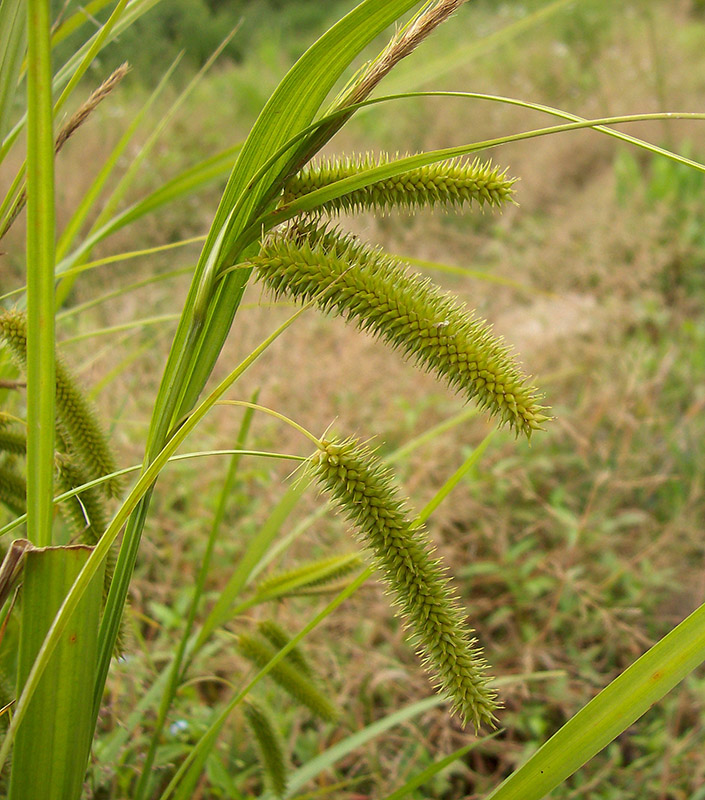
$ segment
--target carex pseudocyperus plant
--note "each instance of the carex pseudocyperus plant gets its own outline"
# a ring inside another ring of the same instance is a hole
[[[0,206],[0,239],[27,210],[26,292],[8,292],[0,319],[0,340],[20,370],[3,385],[13,396],[0,420],[0,500],[15,514],[26,512],[27,540],[16,540],[0,573],[0,597],[7,597],[24,567],[16,700],[0,753],[5,763],[14,744],[9,798],[79,797],[112,657],[120,648],[121,621],[157,478],[172,456],[216,403],[229,402],[247,409],[178,648],[154,683],[148,744],[139,755],[139,774],[127,782],[133,800],[192,796],[228,714],[241,705],[274,796],[295,792],[267,705],[249,694],[266,674],[313,716],[332,723],[338,715],[298,645],[304,637],[378,569],[434,681],[461,721],[477,728],[493,726],[499,706],[484,657],[424,529],[425,515],[414,515],[388,468],[369,445],[346,435],[315,436],[281,414],[251,402],[222,400],[238,379],[304,311],[316,307],[375,336],[519,435],[530,437],[549,420],[542,398],[491,328],[453,297],[394,258],[340,229],[339,213],[412,211],[424,208],[494,211],[513,199],[514,179],[478,152],[509,140],[591,126],[622,139],[631,138],[604,127],[610,120],[588,121],[545,107],[530,106],[563,118],[566,124],[487,142],[404,156],[381,154],[319,159],[320,150],[361,107],[380,101],[369,98],[382,79],[464,1],[363,0],[318,40],[292,67],[269,99],[245,141],[203,162],[141,201],[119,212],[125,189],[144,162],[137,160],[96,215],[89,214],[130,139],[124,138],[65,229],[55,237],[53,164],[63,145],[116,87],[127,68],[119,68],[55,134],[53,120],[101,49],[151,6],[151,0],[119,0],[105,23],[65,65],[52,75],[50,7],[46,0],[4,0],[0,6],[0,159],[4,158],[27,128],[27,158]],[[70,367],[55,356],[54,316],[98,243],[127,224],[229,171],[229,177],[193,275],[156,398],[139,478],[124,496],[106,436]],[[304,466],[252,549],[248,550],[203,623],[196,622],[218,529],[243,446],[252,412],[267,412],[296,427],[314,446],[314,453],[296,457]],[[343,579],[339,594],[293,637],[270,620],[237,635],[233,647],[257,672],[210,721],[204,733],[176,758],[162,758],[163,733],[171,705],[191,666],[212,633],[239,610]],[[257,581],[254,572],[282,517],[312,480],[348,521],[373,563],[359,573],[360,555],[352,552]],[[501,797],[539,797],[630,722],[629,713],[658,698],[686,667],[683,663],[652,682],[610,728],[605,716],[576,723],[571,732],[580,749],[561,733],[550,754],[533,760]],[[251,276],[276,296],[298,303],[300,309],[203,396]],[[330,104],[327,97],[368,43],[416,8],[378,56],[358,70]],[[52,513],[57,492],[73,544],[61,548]],[[27,56],[27,116],[13,121],[13,107]],[[643,687],[649,676],[638,671],[629,686]],[[234,607],[249,581],[255,585],[249,598]],[[67,21],[73,31],[82,22],[79,16]],[[4,532],[25,521],[20,515]]]

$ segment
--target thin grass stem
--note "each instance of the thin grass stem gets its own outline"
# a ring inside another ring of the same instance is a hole
[[[49,546],[52,540],[52,516],[55,397],[54,259],[55,249],[54,168],[53,126],[51,82],[50,10],[45,0],[28,0],[28,75],[27,98],[28,111],[27,134],[28,193],[27,257],[28,309],[27,348],[27,421],[28,425],[27,466],[27,536],[36,546]]]

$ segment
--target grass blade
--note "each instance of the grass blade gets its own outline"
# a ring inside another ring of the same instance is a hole
[[[688,674],[705,660],[705,604],[694,612],[623,672],[572,718],[521,767],[488,796],[486,800],[539,800],[570,776],[647,711]]]
[[[465,755],[479,744],[493,737],[489,736],[479,740],[468,744],[436,762],[432,764],[414,777],[401,787],[388,796],[383,800],[400,800],[414,790],[428,781],[437,774],[454,762]]]

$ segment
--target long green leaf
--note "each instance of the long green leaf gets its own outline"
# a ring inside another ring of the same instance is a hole
[[[486,800],[539,800],[577,770],[645,713],[688,674],[705,660],[705,605],[702,605],[622,673],[572,718],[521,767],[488,796]]]

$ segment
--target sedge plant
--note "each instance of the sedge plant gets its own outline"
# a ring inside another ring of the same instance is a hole
[[[65,26],[80,27],[80,13],[52,31],[46,0],[3,0],[0,10],[0,158],[12,151],[26,128],[26,161],[1,202],[0,227],[4,235],[27,214],[26,287],[4,287],[0,342],[16,366],[4,361],[6,411],[0,419],[0,499],[15,516],[2,533],[25,527],[28,546],[15,547],[4,573],[9,591],[25,565],[25,586],[17,598],[22,617],[16,687],[0,753],[0,762],[10,765],[10,799],[33,797],[37,785],[53,787],[47,797],[79,798],[112,659],[124,652],[123,614],[158,476],[218,402],[246,408],[177,648],[157,677],[134,727],[151,711],[155,717],[128,795],[138,800],[192,797],[231,712],[239,708],[260,753],[270,796],[286,797],[334,757],[289,775],[276,723],[254,689],[266,675],[308,713],[331,724],[339,714],[301,648],[302,639],[378,570],[441,696],[462,723],[488,732],[501,718],[498,685],[424,528],[428,515],[483,453],[478,449],[418,515],[373,447],[346,432],[317,436],[276,410],[225,397],[241,376],[303,313],[328,312],[385,343],[516,435],[531,438],[550,423],[550,411],[512,353],[470,309],[397,259],[341,230],[337,218],[342,212],[450,209],[492,212],[513,201],[515,179],[484,152],[511,141],[588,127],[704,171],[704,166],[611,129],[610,124],[660,115],[586,120],[536,104],[469,94],[463,97],[514,103],[564,119],[559,125],[413,155],[370,154],[323,160],[318,153],[356,112],[375,103],[401,102],[406,95],[370,98],[387,74],[458,10],[462,0],[363,0],[310,47],[282,79],[247,136],[124,210],[117,211],[145,151],[108,199],[84,238],[80,235],[134,131],[125,135],[65,230],[55,233],[54,163],[64,142],[117,86],[125,69],[108,78],[61,130],[55,130],[57,113],[101,49],[153,4],[147,0],[116,3],[104,25],[54,74],[50,49]],[[90,261],[93,249],[111,233],[229,172],[229,178],[199,256],[162,375],[137,480],[125,489],[108,437],[71,366],[56,355],[54,316],[83,271],[99,265]],[[705,611],[699,609],[598,696],[493,793],[492,798],[541,798],[629,725],[705,657]],[[239,630],[231,644],[255,675],[235,687],[231,698],[161,780],[153,774],[172,704],[214,631],[252,606],[323,586],[338,591],[324,609],[293,635],[267,619],[255,631]],[[287,458],[300,465],[294,483],[233,568],[230,580],[203,621],[198,615],[230,491],[242,458]],[[285,520],[303,493],[312,489],[327,497],[350,525],[370,564],[362,568],[362,553],[348,552],[274,576],[259,577]],[[299,307],[213,388],[206,387],[237,317],[245,286],[255,279],[272,295]],[[264,412],[297,429],[309,450],[301,455],[246,450],[252,414]],[[352,76],[331,102],[330,95],[366,47],[395,22],[399,27],[385,48]],[[67,644],[81,643],[79,662],[88,675],[77,692],[65,659]],[[26,117],[13,113],[26,82]],[[8,635],[2,665],[11,664],[15,639]],[[80,717],[81,747],[67,747]],[[68,521],[65,529],[54,522],[55,504]]]

